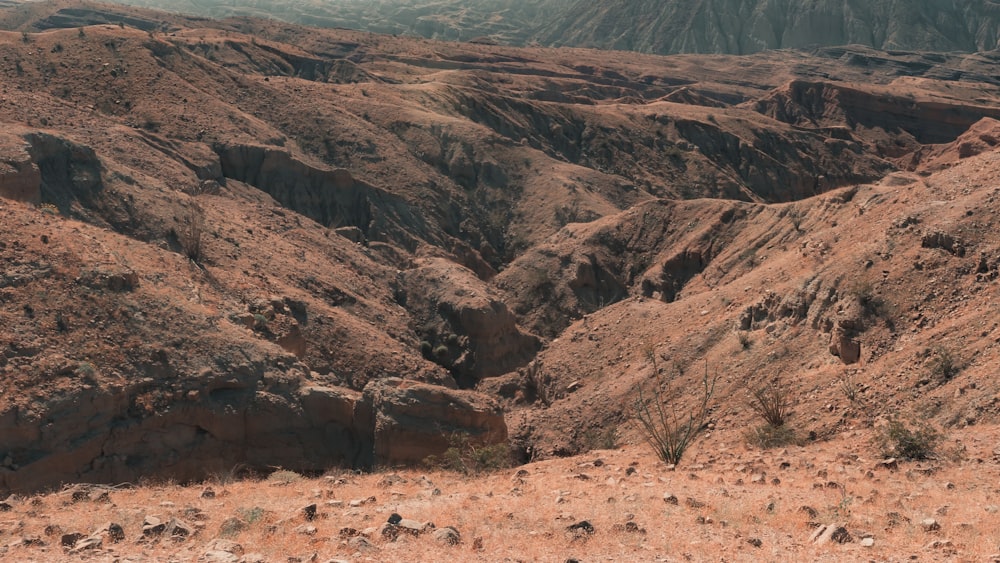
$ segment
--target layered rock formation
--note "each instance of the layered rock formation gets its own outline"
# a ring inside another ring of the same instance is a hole
[[[318,472],[337,466],[364,469],[420,462],[451,447],[454,436],[463,435],[471,444],[505,444],[508,432],[498,404],[477,393],[391,379],[370,382],[362,394],[349,389],[310,384],[294,369],[280,373],[249,364],[228,374],[203,373],[167,397],[152,379],[110,390],[83,389],[34,408],[15,407],[0,413],[0,435],[4,436],[0,470],[0,494],[35,491],[62,482],[133,482],[142,477],[160,476],[182,480],[202,479],[240,467],[250,470],[279,466],[295,471]]]

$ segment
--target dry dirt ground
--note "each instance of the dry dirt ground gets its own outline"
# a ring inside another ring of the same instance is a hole
[[[884,465],[865,431],[849,432],[827,443],[765,451],[751,450],[739,441],[696,445],[682,465],[670,470],[642,443],[470,477],[457,473],[411,469],[361,474],[337,471],[312,479],[281,470],[265,480],[230,480],[221,475],[200,484],[145,483],[138,487],[71,487],[48,494],[19,496],[8,500],[0,517],[0,548],[4,559],[19,561],[569,561],[987,561],[1000,559],[1000,496],[996,446],[999,429],[992,425],[949,434],[942,447],[949,459]],[[388,535],[381,527],[395,513],[419,527]],[[182,522],[180,531],[142,531],[149,516],[169,525],[174,518]],[[826,539],[813,539],[824,526],[842,527],[848,532]],[[455,545],[434,535],[451,526],[459,533]],[[125,535],[117,541],[107,530],[116,523]],[[82,549],[71,546],[88,538],[102,540]]]

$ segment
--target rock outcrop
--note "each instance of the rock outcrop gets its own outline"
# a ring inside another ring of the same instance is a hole
[[[453,435],[468,435],[473,443],[503,443],[508,437],[501,409],[484,395],[395,379],[372,381],[362,394],[344,388],[305,384],[298,378],[247,366],[227,375],[202,374],[187,392],[177,392],[174,399],[156,391],[151,379],[123,388],[103,390],[92,388],[54,399],[38,408],[15,407],[0,414],[0,435],[5,436],[0,453],[0,495],[44,489],[65,482],[127,482],[143,477],[167,476],[181,481],[199,479],[229,470],[238,464],[252,469],[278,466],[305,472],[322,471],[334,466],[370,468],[376,465],[414,463],[446,450]]]
[[[416,329],[430,346],[433,358],[452,371],[461,386],[470,386],[480,379],[507,373],[525,365],[532,359],[541,346],[538,338],[521,330],[514,315],[502,301],[497,293],[469,270],[441,258],[420,259],[415,268],[405,273],[400,284],[405,295],[405,305],[423,324]]]
[[[0,139],[0,197],[36,204],[41,202],[41,173],[28,151],[29,146],[20,136],[4,134]]]
[[[373,456],[370,460],[362,458],[366,466],[384,466],[417,463],[432,455],[439,455],[453,445],[456,436],[465,436],[472,444],[494,444],[507,442],[507,430],[502,410],[496,401],[476,392],[461,390],[451,390],[441,387],[391,378],[371,382],[365,389],[355,418],[357,428],[372,439],[373,448],[365,453]]]
[[[222,173],[225,177],[243,182],[263,190],[285,206],[328,226],[351,226],[359,228],[368,240],[393,241],[410,250],[416,249],[417,237],[425,240],[433,238],[421,213],[399,197],[355,179],[347,169],[326,169],[308,165],[282,149],[259,145],[220,145],[215,148],[220,158]]]

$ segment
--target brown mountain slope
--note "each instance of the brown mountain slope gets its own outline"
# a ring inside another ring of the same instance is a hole
[[[361,467],[414,461],[445,449],[453,432],[501,442],[510,431],[523,455],[579,452],[589,425],[628,418],[634,386],[651,373],[638,350],[652,350],[693,378],[704,360],[727,375],[717,426],[748,419],[739,384],[780,372],[795,380],[799,409],[816,412],[830,402],[829,381],[842,375],[841,358],[860,352],[876,415],[898,406],[926,408],[952,423],[990,413],[985,367],[993,328],[979,326],[987,300],[946,300],[992,291],[995,243],[990,237],[992,126],[997,97],[992,55],[887,54],[860,48],[736,57],[664,57],[442,43],[253,20],[210,21],[102,5],[45,2],[5,6],[0,17],[12,31],[0,32],[0,137],[2,384],[0,489],[29,490],[74,480],[121,481],[154,474],[190,479],[239,464],[315,471],[336,464]],[[945,344],[967,367],[951,382],[926,382],[911,395],[932,344]],[[822,437],[838,429],[834,411],[802,426]],[[77,8],[115,23],[78,28]],[[750,331],[751,351],[735,351],[734,326]],[[943,341],[950,315],[967,315]]]

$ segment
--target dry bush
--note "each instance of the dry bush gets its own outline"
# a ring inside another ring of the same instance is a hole
[[[642,385],[639,386],[635,407],[636,413],[643,435],[661,460],[669,464],[677,464],[705,424],[718,375],[710,378],[707,361],[697,404],[684,412],[678,406],[680,391],[673,387],[670,381],[663,381],[653,359],[654,384],[652,390],[652,397],[647,398]],[[653,353],[646,356],[653,357]]]
[[[775,426],[770,424],[764,424],[752,429],[748,430],[745,436],[747,443],[755,447],[766,449],[785,446],[799,443],[798,437],[795,431],[788,425]]]
[[[790,404],[789,396],[790,391],[787,387],[783,387],[780,379],[764,386],[751,390],[751,400],[750,405],[753,411],[762,418],[769,426],[780,427],[784,425],[789,414]]]
[[[194,262],[198,262],[202,259],[203,255],[202,241],[205,228],[205,219],[203,209],[196,203],[191,205],[186,222],[183,226],[174,229],[174,234],[182,250],[186,256]]]
[[[456,472],[468,475],[475,475],[492,472],[511,467],[513,463],[510,447],[507,443],[489,444],[478,444],[471,440],[468,435],[460,433],[453,433],[449,439],[450,447],[439,456],[429,456],[423,461],[427,466],[433,469]]]

